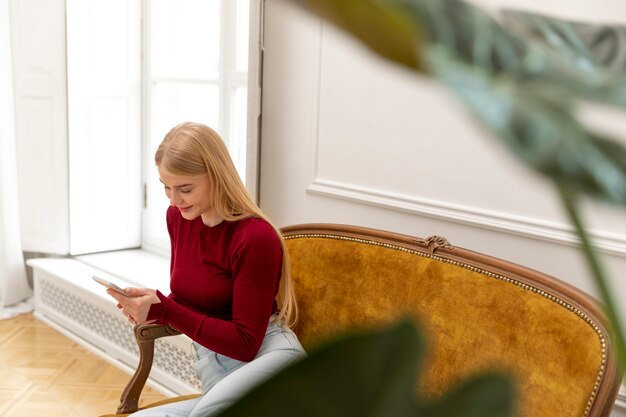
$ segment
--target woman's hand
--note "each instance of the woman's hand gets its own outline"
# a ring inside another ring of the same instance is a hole
[[[127,317],[129,322],[134,325],[137,324],[149,324],[153,322],[147,320],[148,313],[152,304],[161,303],[154,289],[140,288],[134,288],[132,287],[124,289],[128,296],[126,296],[108,288],[107,293],[115,299],[118,303],[117,307],[121,309],[123,314]]]

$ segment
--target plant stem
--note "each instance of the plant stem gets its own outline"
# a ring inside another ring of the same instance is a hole
[[[560,194],[570,220],[575,227],[582,244],[582,248],[596,286],[604,303],[605,313],[608,317],[617,346],[619,367],[624,371],[626,362],[626,341],[616,309],[609,289],[607,276],[598,257],[596,250],[590,240],[585,228],[582,223],[573,193],[566,186],[557,184]]]

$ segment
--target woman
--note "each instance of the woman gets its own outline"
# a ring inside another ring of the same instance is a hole
[[[127,288],[128,298],[111,290],[107,292],[118,301],[118,306],[132,324],[157,322],[168,323],[191,338],[196,354],[196,370],[202,383],[202,397],[137,412],[133,416],[151,417],[164,416],[206,417],[215,415],[232,403],[244,393],[281,368],[304,356],[304,350],[288,326],[295,321],[296,309],[286,249],[278,231],[251,199],[239,177],[225,145],[217,133],[205,125],[187,122],[175,127],[167,134],[156,152],[155,161],[170,204],[167,213],[167,225],[171,242],[170,286],[171,294],[167,297],[153,289]]]

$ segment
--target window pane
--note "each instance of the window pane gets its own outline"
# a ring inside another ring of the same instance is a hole
[[[147,217],[148,232],[153,243],[156,239],[167,243],[168,237],[165,222],[165,212],[169,203],[163,190],[163,186],[159,181],[158,174],[152,158],[158,146],[167,132],[178,123],[185,121],[192,121],[214,126],[218,119],[218,107],[219,91],[217,85],[211,85],[195,83],[172,83],[156,82],[153,87],[152,113],[150,131],[150,147],[148,157],[147,188],[148,186],[147,201],[150,213]]]
[[[231,109],[230,132],[229,151],[241,178],[245,183],[246,173],[246,149],[247,139],[246,135],[247,129],[247,87],[239,87],[234,89],[231,99]]]
[[[164,185],[160,182],[156,168],[153,163],[151,167],[152,171],[149,177],[147,197],[147,204],[150,209],[150,215],[147,216],[148,224],[146,224],[147,229],[144,233],[148,235],[153,245],[162,245],[165,249],[169,249],[169,237],[166,224],[166,212],[169,202],[164,191]]]
[[[180,83],[156,82],[153,87],[151,121],[152,119],[151,135],[158,144],[169,130],[175,125],[184,121],[192,121],[201,123],[211,126],[217,126],[219,118],[218,106],[219,90],[217,85],[194,83]]]
[[[87,74],[93,74],[107,79],[113,76],[118,77],[128,76],[129,69],[128,60],[135,58],[135,50],[130,49],[132,45],[129,41],[134,34],[129,32],[129,6],[126,1],[117,0],[104,2],[93,1],[87,2],[80,7],[85,7],[89,14],[87,22],[77,23],[84,33],[76,33],[73,42],[84,47],[79,53],[84,54],[83,62],[88,65],[80,69]],[[116,30],[109,30],[113,25]]]
[[[248,71],[248,57],[249,49],[248,51],[249,35],[249,4],[250,0],[237,0],[236,25],[236,62],[235,60],[236,71],[244,73]]]
[[[147,188],[147,204],[144,213],[144,245],[157,250],[169,249],[169,241],[165,224],[165,212],[169,203],[164,193],[153,159],[154,153],[166,133],[175,125],[184,121],[193,121],[205,124],[217,130],[226,142],[240,175],[245,183],[247,132],[247,86],[250,0],[186,0],[182,1],[162,0],[145,0],[149,8],[145,22],[146,72],[145,92],[146,96],[146,159],[145,180]]]
[[[204,79],[217,77],[219,69],[220,37],[220,0],[186,0],[182,1],[162,0],[150,0],[150,51],[152,75],[156,77],[194,77]]]

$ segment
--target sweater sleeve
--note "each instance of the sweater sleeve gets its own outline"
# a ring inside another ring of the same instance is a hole
[[[268,321],[275,307],[275,299],[282,269],[282,251],[279,239],[275,232],[266,222],[253,222],[254,227],[246,227],[245,233],[237,240],[233,242],[232,260],[233,270],[232,315],[230,320],[214,318],[179,303],[174,298],[165,296],[157,291],[161,303],[152,304],[148,317],[171,325],[198,343],[216,352],[238,360],[251,361],[257,354],[266,332]]]

